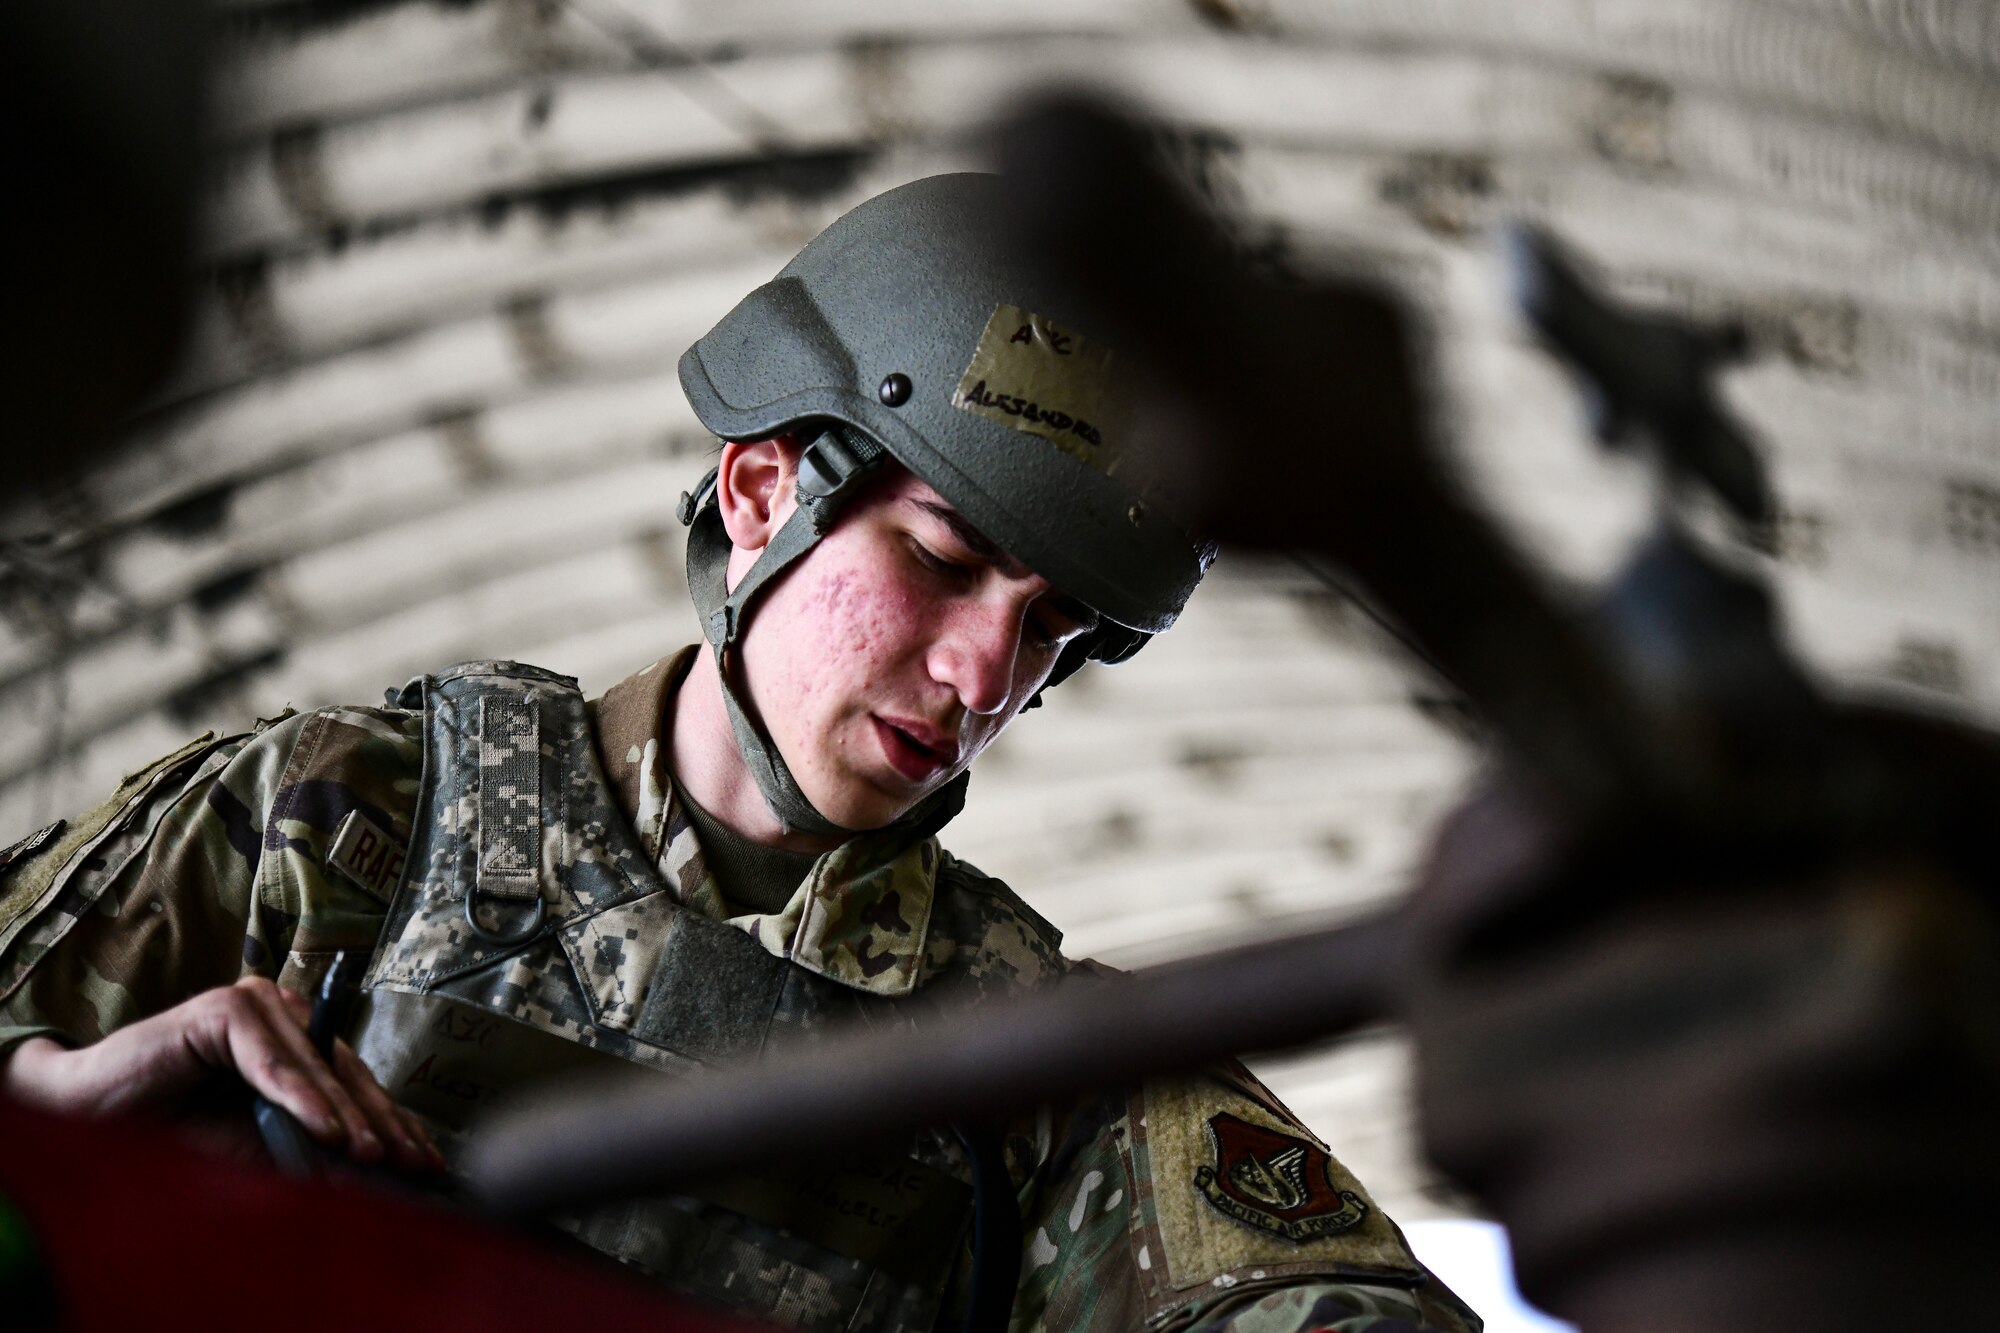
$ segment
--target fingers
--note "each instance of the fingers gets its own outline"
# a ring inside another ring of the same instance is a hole
[[[389,1146],[398,1165],[409,1170],[441,1169],[445,1162],[423,1124],[413,1114],[397,1104],[345,1041],[335,1042],[332,1061],[334,1073],[367,1117],[378,1137]]]
[[[369,1163],[380,1161],[386,1149],[360,1105],[309,1043],[303,1021],[276,985],[266,979],[253,977],[240,981],[225,992],[227,1058],[253,1088],[293,1114],[319,1142],[331,1147],[345,1147],[356,1162]]]
[[[318,1055],[306,1032],[311,1004],[264,978],[247,978],[121,1028],[97,1043],[72,1051],[39,1039],[25,1043],[2,1065],[9,1094],[59,1110],[95,1115],[168,1111],[183,1105],[222,1071],[233,1071],[255,1091],[292,1114],[318,1143],[347,1151],[359,1163],[375,1163],[389,1157],[404,1170],[440,1169],[444,1162],[421,1121],[396,1104],[346,1043],[336,1043],[331,1062]]]
[[[397,1104],[345,1040],[336,1041],[331,1062],[332,1073],[362,1113],[377,1139],[385,1145],[398,1166],[408,1170],[434,1170],[443,1168],[444,1160],[419,1117]],[[277,992],[302,1030],[309,1030],[312,1003],[298,993],[280,988]]]

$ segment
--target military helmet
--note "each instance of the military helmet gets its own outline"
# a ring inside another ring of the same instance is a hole
[[[732,592],[721,583],[728,552],[718,519],[702,522],[714,476],[684,500],[682,518],[692,524],[688,572],[709,638],[720,655],[735,639],[760,588],[817,541],[861,476],[891,457],[935,489],[984,536],[1103,618],[1098,630],[1066,651],[1051,680],[1066,676],[1089,658],[1119,661],[1173,623],[1213,556],[1170,513],[1153,465],[1127,429],[1132,390],[1112,351],[1092,337],[1105,322],[1039,265],[994,234],[1005,204],[1003,177],[965,172],[917,180],[858,205],[815,238],[774,278],[751,293],[680,358],[680,382],[702,425],[726,440],[756,440],[787,432],[809,441],[799,468],[800,510]],[[781,761],[746,720],[736,728],[765,795],[787,827],[816,827],[799,800],[775,799],[769,781],[797,793]]]

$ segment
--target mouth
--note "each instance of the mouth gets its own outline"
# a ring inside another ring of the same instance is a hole
[[[958,758],[958,745],[956,739],[920,721],[871,715],[871,719],[884,752],[892,767],[907,780],[917,783],[926,781],[951,768]]]

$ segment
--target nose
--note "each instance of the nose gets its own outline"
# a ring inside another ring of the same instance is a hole
[[[1000,712],[1010,698],[1022,636],[1026,608],[1011,598],[994,598],[959,604],[947,617],[930,653],[930,673],[935,680],[952,688],[964,708],[972,714],[989,715]]]

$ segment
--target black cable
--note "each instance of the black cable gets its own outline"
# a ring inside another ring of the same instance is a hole
[[[1020,1276],[1022,1233],[1015,1193],[1000,1138],[988,1123],[963,1122],[952,1126],[970,1161],[973,1178],[973,1221],[971,1277],[963,1333],[1004,1333],[1009,1324]]]

